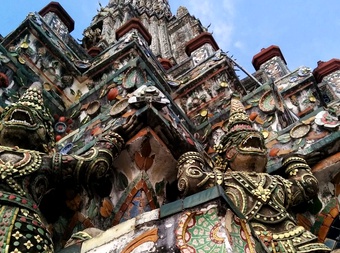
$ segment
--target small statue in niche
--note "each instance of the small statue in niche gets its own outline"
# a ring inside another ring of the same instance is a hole
[[[294,206],[312,198],[318,193],[318,180],[313,176],[307,163],[302,157],[294,156],[284,159],[283,164],[287,178],[276,175],[265,174],[267,158],[263,135],[254,129],[242,104],[238,98],[232,98],[230,116],[227,127],[227,132],[221,139],[219,143],[215,148],[218,155],[215,161],[207,158],[196,152],[189,152],[182,155],[178,162],[178,188],[185,196],[211,187],[217,184],[223,187],[227,196],[244,215],[265,247],[266,252],[331,252],[323,243],[317,243],[317,237],[303,227],[297,225],[294,219],[287,210],[290,206]]]
[[[0,212],[1,221],[0,228],[3,232],[0,238],[0,252],[54,252],[53,243],[45,222],[46,214],[46,207],[40,207],[49,191],[69,178],[73,178],[80,184],[84,186],[90,191],[95,189],[101,181],[108,174],[114,160],[118,155],[123,147],[124,141],[120,135],[114,132],[110,132],[98,139],[97,144],[84,154],[80,155],[62,155],[54,150],[53,118],[43,104],[43,99],[40,87],[33,85],[22,95],[19,101],[6,108],[1,115],[0,122],[0,203],[1,207]]]
[[[102,38],[101,31],[100,27],[99,29],[98,27],[93,29],[89,27],[89,28],[86,29],[83,34],[84,36],[83,41],[82,39],[83,45],[86,49],[92,48],[91,47],[96,45]]]

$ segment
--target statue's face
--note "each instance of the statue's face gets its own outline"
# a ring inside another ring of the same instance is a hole
[[[226,146],[225,157],[228,162],[229,166],[232,170],[239,171],[249,171],[264,172],[266,167],[267,159],[267,151],[265,146],[264,141],[263,135],[259,132],[255,131],[236,131],[228,137],[228,140]]]
[[[46,147],[49,141],[50,141],[47,133],[46,124],[46,120],[40,111],[31,106],[27,106],[19,104],[14,104],[5,110],[2,115],[0,123],[0,144],[4,146],[17,146],[21,148],[27,149],[31,149],[39,151],[44,151],[44,144]]]

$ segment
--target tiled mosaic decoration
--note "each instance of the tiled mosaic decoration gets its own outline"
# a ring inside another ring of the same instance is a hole
[[[185,212],[180,219],[177,231],[176,230],[177,245],[182,253],[195,253],[230,252],[255,252],[254,242],[244,221],[238,218],[235,214],[230,211],[227,211],[227,215],[222,218],[219,215],[217,206],[211,207],[208,208],[190,212]]]
[[[194,253],[217,252],[228,252],[226,249],[226,244],[223,242],[228,239],[225,236],[225,232],[220,220],[217,214],[217,207],[210,209],[206,211],[186,212],[183,214],[179,222],[179,227],[176,232],[177,242],[178,247],[180,248],[182,253]]]

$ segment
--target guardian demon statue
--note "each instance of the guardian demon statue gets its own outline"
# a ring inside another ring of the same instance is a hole
[[[97,141],[96,145],[82,155],[62,155],[54,150],[54,136],[52,124],[53,120],[48,110],[44,107],[42,93],[38,87],[29,87],[18,102],[5,109],[0,118],[0,202],[0,251],[8,253],[21,252],[54,252],[54,247],[40,207],[42,201],[52,187],[68,177],[73,177],[82,185],[89,187],[93,181],[100,180],[108,171],[114,159],[120,152],[124,144],[122,137],[114,132],[107,134]]]
[[[294,219],[287,210],[288,208],[309,200],[317,194],[318,188],[318,183],[305,160],[297,156],[293,156],[284,160],[283,164],[287,179],[277,175],[271,175],[265,172],[267,160],[266,151],[262,134],[254,129],[240,100],[232,97],[230,116],[227,127],[227,132],[221,139],[220,143],[215,148],[219,158],[212,162],[207,162],[200,153],[190,152],[183,154],[178,161],[178,186],[185,196],[194,193],[218,184],[224,188],[226,194],[245,217],[268,252],[327,252],[331,251],[323,244],[316,242],[317,237],[303,227],[297,225]]]

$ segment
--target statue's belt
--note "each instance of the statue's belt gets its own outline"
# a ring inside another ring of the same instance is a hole
[[[30,210],[36,213],[39,213],[39,209],[38,205],[31,200],[27,198],[23,197],[19,195],[3,191],[0,191],[0,206],[2,203],[6,203],[7,205],[16,206],[22,207]]]

